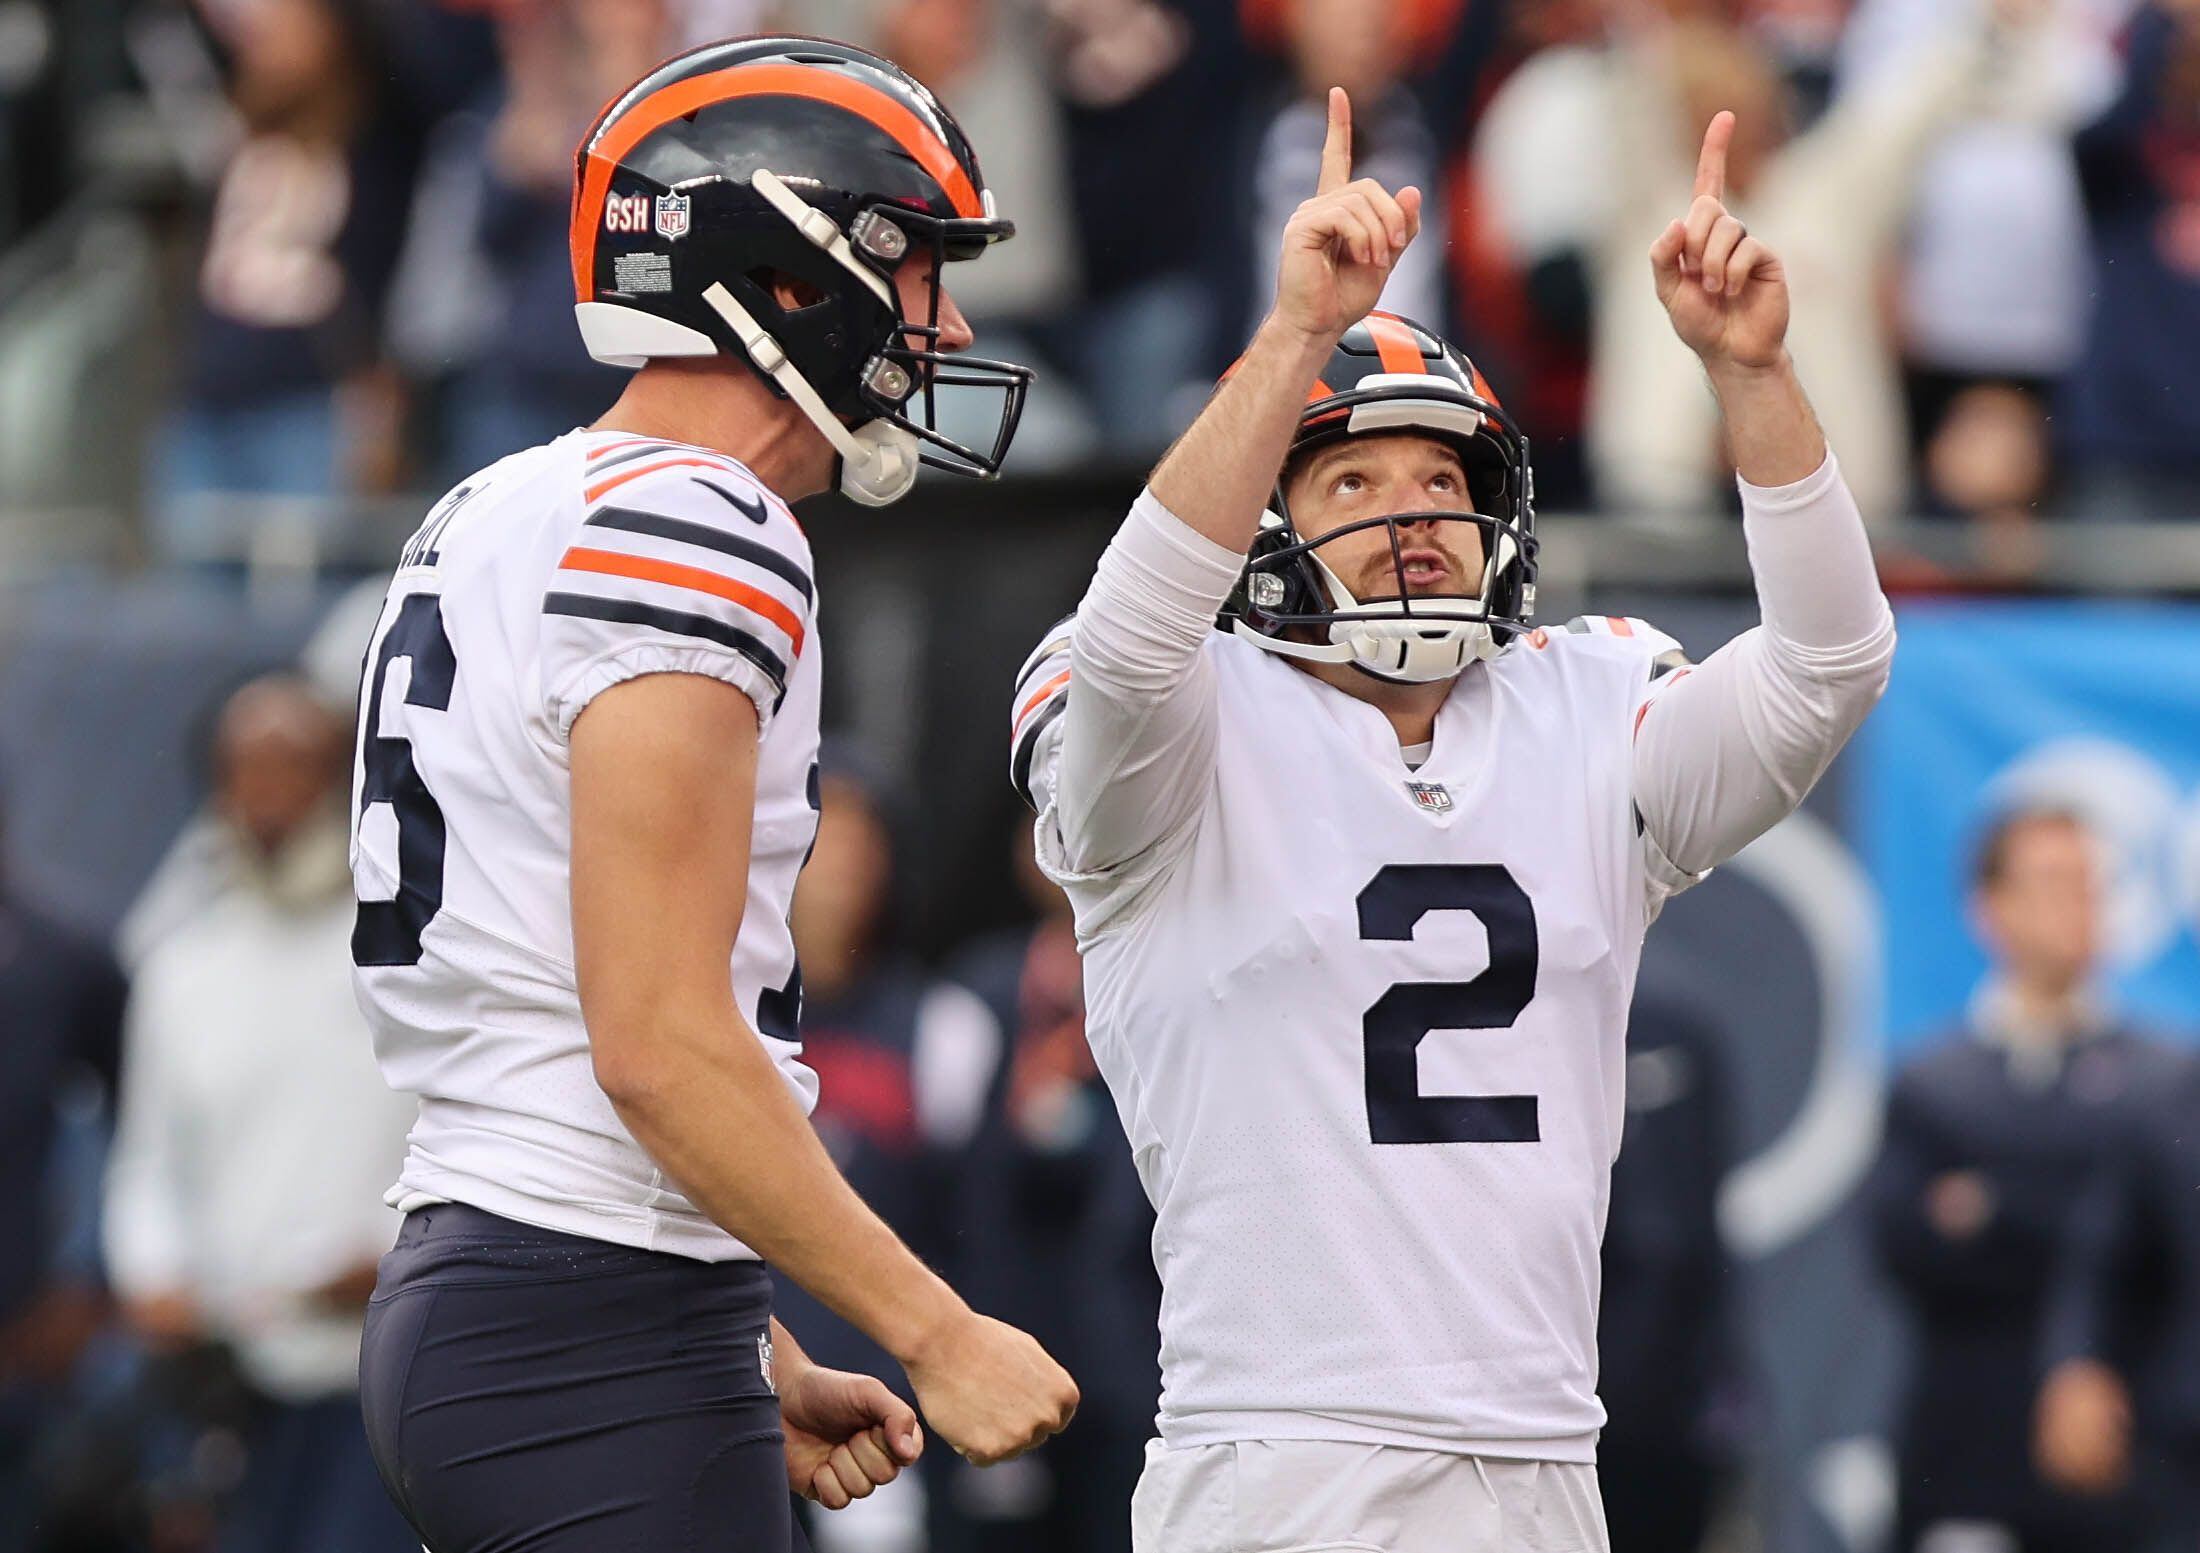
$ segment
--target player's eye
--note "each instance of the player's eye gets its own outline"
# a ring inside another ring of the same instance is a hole
[[[1430,490],[1452,493],[1460,490],[1460,483],[1456,475],[1448,472],[1440,472],[1431,477],[1428,483]]]
[[[1333,494],[1343,495],[1356,494],[1367,488],[1364,477],[1356,472],[1348,471],[1337,476],[1333,482],[1332,489]]]

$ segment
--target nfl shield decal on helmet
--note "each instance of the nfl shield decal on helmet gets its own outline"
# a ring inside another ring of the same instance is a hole
[[[691,197],[683,194],[662,194],[655,197],[655,231],[665,239],[678,239],[689,231]]]

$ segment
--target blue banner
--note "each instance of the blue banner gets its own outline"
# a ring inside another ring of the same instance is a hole
[[[1901,640],[1889,691],[1859,736],[1853,808],[1858,849],[1882,896],[1886,937],[1885,1028],[1897,1052],[1957,1018],[1986,967],[1965,915],[1973,845],[1985,821],[2005,807],[2037,801],[2075,810],[2099,833],[2108,854],[2107,985],[2120,1009],[2169,1033],[2200,1028],[2200,609],[2176,605],[1978,602],[1905,607],[1898,614]]]

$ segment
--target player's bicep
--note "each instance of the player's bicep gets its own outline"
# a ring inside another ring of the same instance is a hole
[[[571,891],[578,988],[599,1074],[616,1093],[611,1077],[647,1064],[653,1044],[687,1029],[722,1030],[733,1000],[729,962],[745,908],[755,801],[759,713],[747,693],[715,677],[664,672],[622,682],[595,697],[571,729]]]

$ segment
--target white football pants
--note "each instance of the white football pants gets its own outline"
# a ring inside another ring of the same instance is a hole
[[[1588,1464],[1505,1460],[1395,1447],[1314,1441],[1243,1442],[1171,1451],[1156,1439],[1147,1446],[1146,1463],[1133,1500],[1133,1553],[1610,1553],[1596,1469]]]

